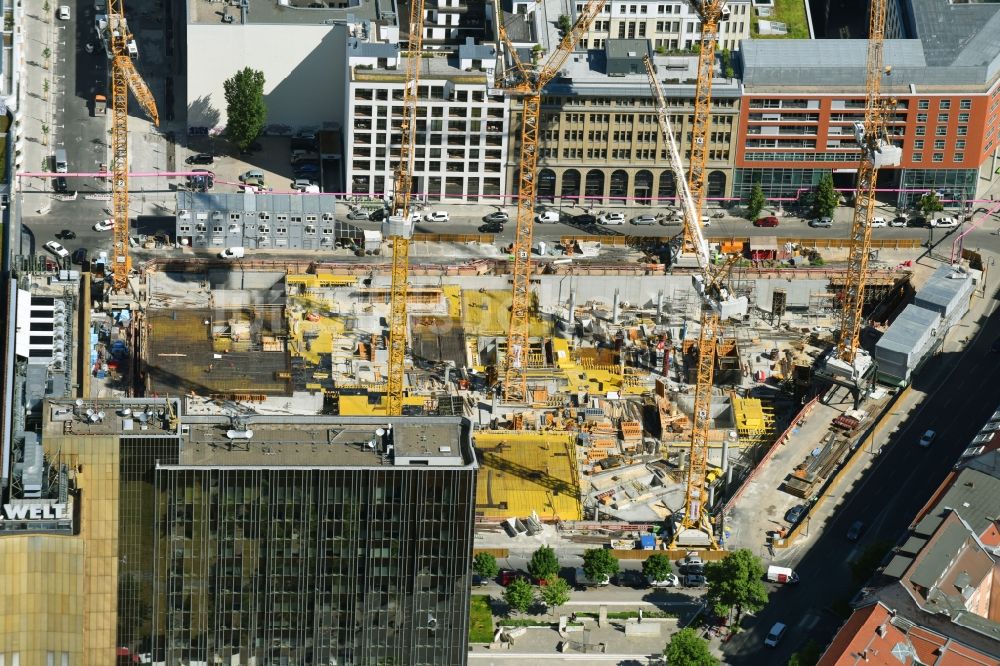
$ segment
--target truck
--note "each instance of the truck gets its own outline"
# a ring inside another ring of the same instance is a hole
[[[767,568],[766,579],[769,582],[784,584],[791,584],[800,582],[797,574],[790,568],[771,565]]]

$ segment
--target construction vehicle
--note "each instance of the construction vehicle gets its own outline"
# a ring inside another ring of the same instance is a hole
[[[661,87],[651,57],[645,56],[644,63],[656,107],[659,126],[667,146],[667,154],[679,188],[684,225],[685,249],[692,250],[700,271],[692,280],[704,304],[698,343],[697,374],[683,516],[675,530],[673,546],[718,546],[707,510],[708,432],[711,419],[711,406],[717,343],[721,321],[732,318],[741,319],[749,308],[746,297],[733,297],[725,283],[729,271],[739,258],[738,254],[730,255],[719,270],[713,270],[708,244],[703,234],[696,191],[703,197],[704,188],[696,189],[683,176],[683,167]]]
[[[404,97],[400,129],[401,135],[399,160],[395,175],[393,198],[390,212],[383,225],[383,235],[391,240],[393,251],[391,274],[387,390],[386,403],[387,415],[401,416],[403,404],[405,355],[407,335],[407,292],[409,247],[413,228],[413,221],[410,211],[416,118],[419,85],[419,72],[422,56],[424,0],[410,0],[408,50],[406,54],[406,78],[404,82]]]
[[[522,62],[502,25],[499,32],[513,66],[502,68],[502,80],[498,86],[522,100],[520,145],[518,163],[517,213],[515,239],[513,244],[512,297],[510,320],[501,376],[504,402],[521,403],[527,399],[526,365],[528,359],[531,258],[536,183],[541,96],[543,88],[560,70],[562,66],[605,5],[608,0],[590,0],[580,9],[577,21],[565,34],[557,47],[540,67],[530,66]]]
[[[98,18],[99,35],[111,62],[112,132],[111,146],[112,150],[112,218],[114,222],[114,240],[112,250],[113,291],[120,294],[126,290],[131,269],[131,255],[129,249],[129,186],[128,133],[128,91],[130,90],[154,125],[159,125],[158,111],[151,91],[136,69],[132,57],[138,52],[124,16],[122,0],[110,0],[108,16]]]
[[[892,143],[886,128],[886,116],[892,112],[894,101],[881,95],[882,78],[890,74],[891,68],[884,68],[884,33],[886,9],[886,0],[872,0],[870,7],[870,25],[867,52],[865,115],[863,122],[855,123],[854,134],[862,152],[858,168],[848,262],[841,309],[839,338],[836,347],[827,358],[822,373],[826,378],[849,389],[854,396],[855,408],[859,405],[865,392],[864,384],[866,379],[874,376],[874,364],[870,354],[860,347],[859,338],[863,315],[864,299],[871,245],[872,220],[874,216],[876,179],[879,168],[899,166],[903,150]]]

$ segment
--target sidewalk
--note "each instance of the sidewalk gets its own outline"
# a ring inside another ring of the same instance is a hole
[[[55,100],[58,87],[65,85],[57,75],[63,45],[62,29],[55,17],[55,6],[50,3],[48,11],[44,11],[44,4],[40,2],[32,5],[20,14],[24,36],[22,60],[16,64],[22,71],[19,108],[15,116],[21,120],[21,134],[24,138],[21,170],[31,171],[38,170],[48,171],[52,169],[51,157],[53,146],[58,145],[61,129],[55,125]]]

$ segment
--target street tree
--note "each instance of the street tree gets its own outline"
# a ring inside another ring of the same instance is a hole
[[[599,548],[586,550],[583,555],[583,570],[586,577],[594,583],[600,583],[608,579],[618,573],[619,569],[619,563],[610,550]]]
[[[768,600],[767,591],[763,583],[764,568],[759,559],[748,548],[729,552],[721,561],[706,563],[705,574],[708,587],[708,601],[717,616],[729,616],[735,613],[734,622],[737,626],[744,612],[755,612],[764,607]]]
[[[664,650],[667,666],[718,666],[719,662],[711,653],[707,642],[699,636],[695,629],[685,628],[674,634]]]
[[[822,647],[814,640],[810,640],[799,650],[791,655],[788,662],[788,666],[815,666],[822,655]]]
[[[236,72],[233,77],[224,81],[224,92],[227,105],[227,118],[226,137],[242,151],[247,149],[253,141],[257,139],[262,132],[267,115],[267,109],[263,99],[265,79],[263,72],[247,67]]]
[[[752,187],[747,207],[748,214],[748,218],[752,220],[756,220],[766,205],[766,201],[762,187],[759,183],[754,183]]]
[[[831,217],[839,202],[839,196],[834,187],[833,179],[831,174],[824,174],[818,184],[816,194],[813,202],[815,213],[817,217]]]
[[[559,563],[553,548],[546,546],[542,546],[535,551],[527,565],[527,569],[532,578],[536,580],[546,579],[550,576],[558,574],[559,570]]]
[[[567,34],[572,28],[572,23],[570,17],[567,15],[563,14],[558,17],[557,22],[557,26],[560,31],[563,35]]]
[[[919,209],[926,218],[933,213],[942,211],[944,208],[936,192],[928,192],[923,195],[919,201],[918,206]]]
[[[649,580],[659,582],[667,580],[672,572],[672,566],[670,560],[665,554],[659,553],[654,553],[647,558],[643,563],[642,568],[642,572]]]
[[[570,600],[571,588],[567,581],[556,575],[550,575],[545,580],[545,585],[539,586],[539,594],[541,601],[555,613],[557,609]]]
[[[475,555],[473,562],[473,571],[480,576],[486,579],[493,579],[499,574],[499,568],[496,559],[491,553],[482,552]]]
[[[524,614],[534,601],[534,595],[532,587],[530,583],[522,578],[517,578],[508,585],[503,593],[503,597],[506,603],[513,609]]]

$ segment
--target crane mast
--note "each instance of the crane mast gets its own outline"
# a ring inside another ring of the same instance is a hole
[[[526,361],[528,352],[530,293],[531,255],[534,215],[541,95],[543,88],[555,76],[608,0],[589,0],[583,7],[577,20],[541,68],[535,70],[521,62],[502,25],[499,32],[513,64],[513,71],[505,72],[504,89],[522,98],[521,130],[518,164],[518,186],[516,228],[513,247],[512,300],[506,352],[503,362],[502,385],[504,401],[510,403],[523,402],[527,396]]]
[[[876,181],[879,168],[897,166],[901,160],[901,149],[893,145],[887,136],[886,117],[891,102],[881,97],[882,76],[889,71],[884,69],[884,32],[887,0],[871,0],[867,55],[865,114],[863,123],[854,124],[855,137],[862,151],[858,169],[847,272],[840,318],[840,335],[836,351],[837,360],[850,367],[852,376],[858,380],[865,369],[859,365],[859,336],[863,314],[864,297],[871,243],[871,222],[874,214]]]
[[[401,415],[403,403],[405,354],[407,331],[407,293],[409,248],[412,226],[409,209],[412,192],[412,178],[420,67],[422,55],[424,0],[411,0],[410,5],[408,46],[401,127],[400,157],[395,175],[392,206],[387,224],[388,236],[392,239],[393,251],[391,274],[387,392],[387,414],[391,416]]]
[[[129,247],[129,221],[128,90],[132,92],[148,117],[158,126],[159,122],[157,107],[149,87],[138,73],[129,54],[128,45],[132,40],[123,12],[122,0],[110,0],[108,7],[107,34],[103,36],[111,60],[112,132],[112,218],[114,223],[112,257],[113,290],[119,294],[127,289],[131,263]]]

